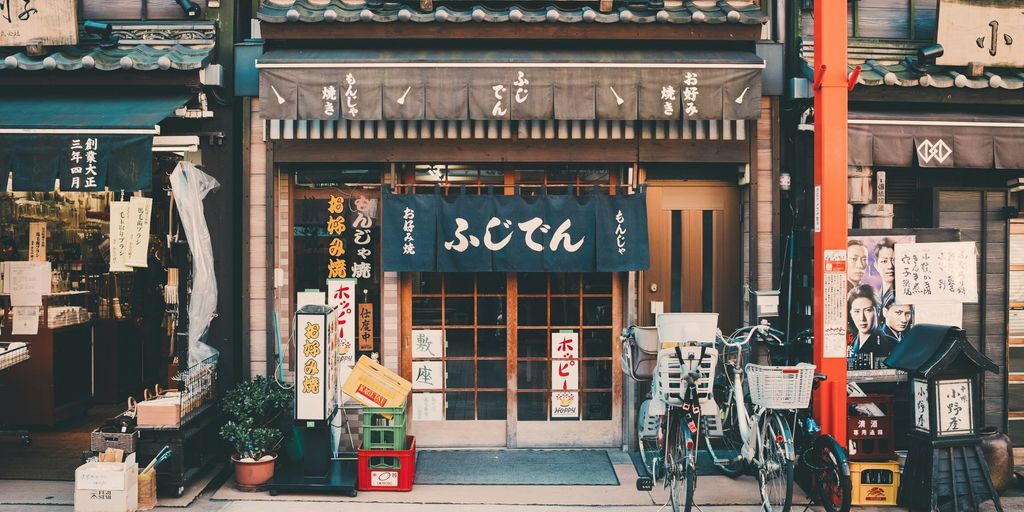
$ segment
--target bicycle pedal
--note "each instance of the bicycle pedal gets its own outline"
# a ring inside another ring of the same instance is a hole
[[[653,489],[654,485],[654,480],[650,477],[638,477],[636,481],[636,489],[639,491],[649,491]]]

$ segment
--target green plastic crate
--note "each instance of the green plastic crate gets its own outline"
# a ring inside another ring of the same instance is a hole
[[[406,450],[406,408],[402,407],[391,407],[377,408],[363,407],[362,412],[362,449],[367,450]]]
[[[400,459],[398,457],[388,456],[381,456],[379,457],[370,457],[368,464],[368,467],[372,469],[401,469]]]

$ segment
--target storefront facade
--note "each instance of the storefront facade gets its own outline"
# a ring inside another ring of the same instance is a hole
[[[1017,445],[1024,441],[1024,429],[1017,389],[1020,371],[1018,312],[1017,239],[1020,188],[1015,185],[1023,173],[1024,98],[1021,94],[1021,66],[1006,49],[983,44],[972,36],[965,44],[967,31],[954,20],[982,20],[986,38],[1002,14],[988,5],[939,1],[919,2],[909,9],[882,2],[860,2],[861,22],[850,25],[849,69],[859,68],[859,77],[850,95],[849,132],[849,258],[857,258],[863,277],[850,278],[852,286],[866,283],[876,289],[877,327],[897,342],[907,323],[937,323],[961,326],[978,349],[1000,366],[1000,374],[986,374],[984,392],[986,425],[1008,433]],[[973,242],[978,265],[965,273],[977,286],[976,299],[940,305],[926,298],[917,303],[894,298],[883,270],[887,254],[900,254],[892,245],[953,241]],[[810,147],[811,133],[806,131],[807,116],[814,116],[799,99],[796,115],[785,124],[796,129],[793,202],[811,211],[809,155],[802,147]],[[794,316],[801,323],[810,295],[794,293]],[[806,42],[814,28],[809,12],[796,12]],[[801,49],[808,73],[814,48],[807,43]],[[862,367],[851,361],[851,382]],[[797,231],[810,228],[806,221],[793,223]],[[809,253],[796,257],[798,269]],[[803,74],[809,85],[814,77]],[[897,399],[903,400],[897,384]]]
[[[287,340],[295,307],[307,300],[332,300],[331,278],[354,290],[360,318],[352,342],[359,355],[372,355],[413,383],[412,428],[419,446],[621,446],[630,442],[636,396],[619,367],[619,334],[624,326],[652,324],[654,310],[720,312],[725,330],[746,319],[741,282],[771,288],[777,99],[762,94],[763,59],[754,51],[768,17],[756,6],[726,3],[705,11],[677,7],[649,13],[628,8],[564,10],[552,6],[538,11],[407,7],[397,12],[374,8],[265,4],[256,12],[265,44],[252,66],[259,70],[260,94],[249,101],[247,184],[250,212],[246,228],[250,296],[247,327],[253,374],[274,371],[274,314],[281,338]],[[476,50],[453,50],[451,42],[468,40]],[[291,372],[291,354],[281,354]]]

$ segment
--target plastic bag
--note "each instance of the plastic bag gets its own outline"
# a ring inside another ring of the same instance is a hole
[[[220,185],[216,179],[200,170],[191,163],[182,161],[178,164],[169,177],[176,207],[189,244],[193,262],[193,276],[188,307],[188,365],[191,367],[208,358],[220,354],[217,350],[203,342],[206,338],[212,320],[216,314],[218,295],[211,238],[204,213],[203,200],[207,194],[218,189]]]

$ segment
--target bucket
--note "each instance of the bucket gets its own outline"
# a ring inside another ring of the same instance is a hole
[[[156,471],[155,468],[138,475],[138,510],[149,510],[154,508],[157,503]]]

